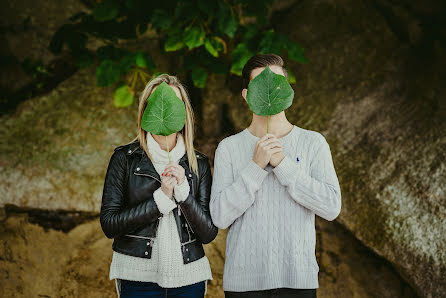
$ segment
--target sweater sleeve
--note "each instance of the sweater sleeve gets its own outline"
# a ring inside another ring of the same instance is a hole
[[[157,190],[155,190],[153,194],[154,200],[158,208],[163,215],[165,215],[172,211],[172,210],[177,207],[173,200],[171,200],[162,190],[160,186]]]
[[[177,183],[174,187],[174,197],[177,202],[181,202],[186,200],[189,194],[190,190],[190,187],[187,178],[184,178],[184,181],[180,184],[178,185]]]
[[[237,179],[234,179],[233,174],[230,154],[223,140],[217,148],[215,153],[213,179],[210,204],[210,211],[213,222],[219,228],[224,229],[228,227],[238,218],[243,215],[246,210],[253,204],[256,193],[259,189],[268,172],[261,168],[251,159],[241,171]]]
[[[302,168],[293,160],[286,155],[279,165],[273,169],[280,183],[285,186],[291,197],[298,203],[314,212],[319,216],[329,221],[333,220],[339,215],[341,208],[341,194],[340,187],[333,163],[329,145],[322,135],[322,141],[311,163],[310,170],[310,175],[304,172]]]

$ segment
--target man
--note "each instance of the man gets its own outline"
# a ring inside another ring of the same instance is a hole
[[[318,266],[315,255],[315,214],[329,221],[333,220],[339,215],[341,207],[341,191],[333,163],[330,148],[324,136],[318,132],[304,129],[290,123],[283,112],[270,116],[269,125],[269,133],[267,134],[267,117],[253,114],[252,121],[248,128],[221,141],[218,146],[215,153],[213,181],[211,192],[210,211],[214,224],[221,229],[229,228],[226,243],[226,259],[224,267],[223,287],[226,297],[315,297],[318,286]],[[245,65],[243,71],[244,88],[241,94],[246,99],[248,83],[268,66],[275,73],[288,77],[282,58],[274,54],[254,55]]]

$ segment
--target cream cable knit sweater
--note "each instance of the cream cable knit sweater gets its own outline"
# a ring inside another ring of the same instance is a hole
[[[328,220],[332,220],[338,216],[341,208],[341,191],[333,163],[329,146],[323,135],[317,132],[294,126],[291,132],[281,139],[286,156],[275,169],[269,165],[263,170],[252,160],[256,142],[259,138],[253,135],[246,129],[221,141],[216,150],[214,164],[213,182],[211,193],[210,210],[213,221],[216,226],[223,229],[229,227],[226,242],[226,255],[223,280],[223,289],[229,291],[244,291],[261,290],[285,287],[290,288],[318,288],[318,266],[315,256],[316,235],[315,230],[315,214]]]
[[[162,287],[168,288],[179,287],[206,280],[212,280],[211,268],[207,256],[195,261],[184,265],[181,249],[181,245],[174,216],[172,210],[176,207],[176,203],[165,195],[162,191],[161,187],[154,192],[154,198],[159,210],[163,213],[163,217],[161,218],[152,250],[152,255],[150,259],[140,258],[123,254],[113,251],[113,255],[109,277],[111,279],[116,279],[116,285],[119,296],[120,288],[120,279],[151,282],[155,282]],[[155,169],[161,175],[169,161],[167,152],[161,149],[158,143],[153,138],[149,132],[147,135],[147,143]],[[183,136],[178,132],[176,146],[170,150],[170,154],[171,160],[178,162],[181,157],[185,154],[185,149]],[[174,186],[174,197],[177,202],[186,199],[189,193],[189,184],[186,178],[182,184]]]

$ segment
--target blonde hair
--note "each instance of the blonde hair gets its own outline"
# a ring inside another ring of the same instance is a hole
[[[147,100],[154,88],[164,82],[171,86],[174,86],[178,88],[185,104],[186,112],[186,118],[184,127],[178,132],[182,134],[189,163],[189,168],[198,175],[198,164],[193,143],[194,137],[194,115],[186,88],[181,83],[177,77],[166,74],[162,74],[149,81],[140,96],[137,121],[138,130],[137,135],[130,143],[139,140],[140,145],[150,159],[151,157],[147,144],[147,132],[141,128],[141,123],[144,112],[147,105]]]

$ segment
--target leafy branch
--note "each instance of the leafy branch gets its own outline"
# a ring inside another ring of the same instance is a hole
[[[165,52],[176,52],[179,56],[184,58],[175,73],[187,72],[196,88],[205,88],[208,74],[212,73],[241,75],[241,70],[248,59],[256,53],[274,53],[282,55],[286,52],[289,59],[302,63],[309,63],[303,54],[304,49],[298,44],[288,39],[285,35],[275,32],[268,20],[268,12],[272,4],[273,0],[191,0],[179,1],[167,0],[160,2],[141,0],[103,0],[96,2],[90,13],[81,12],[73,16],[57,30],[52,39],[49,48],[55,54],[61,54],[64,49],[68,48],[80,68],[96,65],[97,86],[115,86],[114,102],[119,108],[131,105],[134,100],[135,89],[139,82],[143,84],[160,73],[148,52],[134,52],[118,47],[119,41],[141,39],[147,38],[147,32],[156,32]],[[87,47],[88,41],[93,38],[102,41],[105,45],[93,50]],[[295,82],[293,75],[289,72],[291,84]]]

